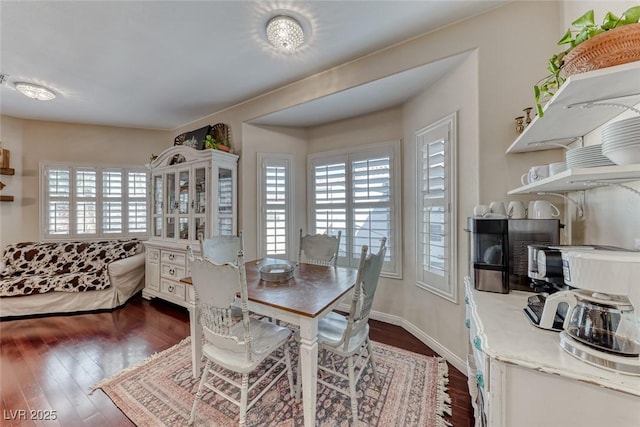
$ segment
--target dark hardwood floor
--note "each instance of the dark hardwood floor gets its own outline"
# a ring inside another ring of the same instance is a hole
[[[138,295],[122,308],[109,312],[12,320],[0,322],[0,426],[131,426],[132,424],[100,389],[90,394],[90,388],[102,379],[110,377],[125,368],[143,361],[152,354],[170,347],[189,335],[189,319],[187,310],[159,300],[147,301]],[[456,427],[468,427],[474,425],[466,376],[449,364],[449,392],[452,402],[452,415],[448,420]],[[371,320],[371,339],[423,354],[436,355],[431,349],[400,327]]]

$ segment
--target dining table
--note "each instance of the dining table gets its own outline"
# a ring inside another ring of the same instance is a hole
[[[262,258],[245,262],[245,266],[248,297],[248,307],[251,312],[294,325],[298,328],[300,337],[299,356],[301,363],[301,372],[304,424],[307,427],[315,426],[317,394],[318,324],[321,318],[338,306],[341,301],[354,287],[357,275],[357,269],[348,267],[334,266],[325,266],[300,262],[269,258]],[[199,322],[199,311],[196,292],[187,292],[192,296],[189,300],[190,325],[193,377],[199,377],[202,363],[202,328]],[[287,264],[295,266],[292,279],[277,282],[261,280],[260,267],[268,264]],[[188,285],[192,284],[191,277],[185,277],[181,281]]]

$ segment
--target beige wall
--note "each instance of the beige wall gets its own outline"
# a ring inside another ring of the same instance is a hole
[[[88,125],[23,120],[2,116],[1,138],[6,147],[11,149],[12,167],[16,168],[16,174],[13,178],[11,188],[20,188],[13,203],[2,203],[0,246],[20,241],[34,241],[40,239],[39,169],[40,161],[58,161],[77,163],[143,165],[149,161],[149,156],[153,153],[157,154],[165,148],[172,145],[172,138],[169,132]],[[7,187],[3,193],[9,194]]]

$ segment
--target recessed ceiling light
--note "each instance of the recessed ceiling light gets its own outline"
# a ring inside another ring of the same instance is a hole
[[[15,86],[17,90],[26,96],[33,99],[46,101],[46,100],[53,100],[56,96],[52,91],[42,86],[34,84],[23,82],[16,82]]]
[[[278,15],[269,20],[266,27],[266,35],[269,42],[277,49],[281,51],[288,52],[294,51],[305,42],[305,35],[301,24],[295,18],[284,15]]]

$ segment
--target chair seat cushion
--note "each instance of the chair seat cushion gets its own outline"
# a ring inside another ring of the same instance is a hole
[[[228,348],[222,348],[205,340],[203,348],[203,353],[207,358],[212,360],[217,364],[227,369],[243,373],[250,372],[276,349],[281,346],[287,341],[291,334],[291,330],[273,323],[252,318],[250,321],[250,327],[252,339],[252,349],[250,361],[245,356],[244,345],[238,345],[236,349]],[[244,330],[242,322],[238,322],[235,326],[232,333],[237,337],[239,341],[244,340]]]
[[[334,312],[330,312],[319,321],[318,330],[318,344],[322,347],[330,347],[332,351],[342,354],[351,354],[359,348],[368,336],[369,329],[368,325],[351,337],[349,344],[345,350],[344,345],[340,343],[347,326],[348,321],[347,317]]]

